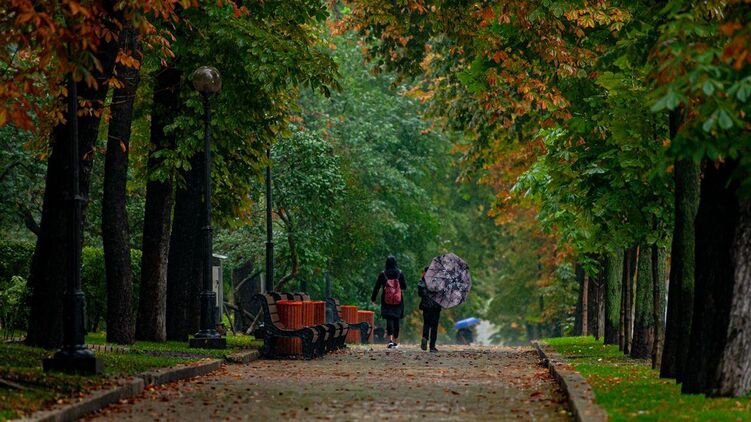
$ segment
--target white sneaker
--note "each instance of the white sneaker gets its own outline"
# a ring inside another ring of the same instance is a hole
[[[387,348],[391,349],[392,348],[396,347],[397,346],[395,342],[390,341],[387,346]]]
[[[394,343],[392,348],[397,349],[399,348],[399,345],[396,343]]]

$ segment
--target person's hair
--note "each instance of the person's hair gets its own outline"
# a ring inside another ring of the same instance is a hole
[[[395,257],[393,256],[388,256],[385,263],[385,270],[396,270],[397,268],[397,262]]]

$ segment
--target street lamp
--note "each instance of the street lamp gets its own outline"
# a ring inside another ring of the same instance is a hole
[[[274,261],[273,254],[274,250],[272,216],[273,202],[272,193],[272,179],[271,166],[270,147],[267,147],[267,162],[265,182],[266,186],[266,230],[267,234],[266,249],[266,284],[266,291],[274,291]]]
[[[85,307],[85,296],[81,289],[81,271],[82,225],[81,212],[83,199],[79,191],[79,173],[80,159],[78,145],[78,126],[77,113],[78,103],[76,83],[71,73],[68,77],[68,121],[70,149],[71,171],[70,190],[68,196],[70,203],[69,211],[71,220],[68,229],[68,235],[70,244],[68,269],[64,298],[63,331],[63,346],[52,357],[43,360],[43,371],[61,371],[69,373],[90,374],[97,374],[102,373],[103,367],[102,361],[96,358],[92,350],[88,349],[85,345],[84,311]]]
[[[210,97],[221,90],[221,78],[218,71],[214,67],[202,66],[195,71],[192,75],[193,86],[201,95],[204,111],[204,158],[205,162],[204,169],[204,225],[202,229],[204,236],[203,283],[203,290],[200,296],[201,315],[200,320],[200,329],[189,341],[190,347],[221,349],[226,348],[226,339],[216,331],[216,316],[215,312],[216,300],[216,295],[213,291],[212,280],[212,267],[213,245],[211,221],[211,162],[210,139],[211,134],[210,119]]]

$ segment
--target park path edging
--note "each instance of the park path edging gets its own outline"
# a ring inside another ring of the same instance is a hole
[[[219,369],[225,363],[225,359],[211,359],[211,360],[191,365],[183,365],[150,371],[136,375],[117,387],[94,392],[91,396],[75,403],[69,404],[57,409],[39,411],[19,420],[26,422],[62,422],[73,421],[117,402],[137,396],[142,393],[147,386],[154,385],[161,385],[208,374]],[[248,363],[259,358],[259,351],[254,351],[236,353],[228,356],[226,361],[230,363]]]
[[[136,377],[129,380],[123,385],[113,388],[97,391],[90,396],[78,402],[56,409],[42,411],[36,412],[28,417],[20,420],[24,421],[45,422],[51,422],[74,421],[88,414],[96,411],[108,405],[140,394],[144,389],[144,379]]]
[[[574,370],[572,366],[566,363],[562,355],[555,351],[550,346],[534,341],[533,344],[544,364],[549,370],[551,374],[559,383],[567,396],[570,407],[576,421],[581,422],[606,422],[608,418],[607,412],[595,403],[595,395],[591,387],[583,376]]]

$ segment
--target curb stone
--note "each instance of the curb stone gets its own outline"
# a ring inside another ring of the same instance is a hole
[[[260,358],[260,354],[259,350],[254,350],[239,352],[231,354],[226,357],[226,360],[231,363],[244,364],[251,362]]]
[[[78,402],[70,404],[58,409],[36,412],[28,417],[20,420],[22,421],[51,422],[73,421],[109,405],[117,402],[140,394],[144,389],[144,380],[137,377],[128,381],[125,385],[105,390],[97,391],[89,397]]]
[[[134,397],[142,393],[146,386],[164,384],[208,374],[220,368],[226,360],[220,359],[212,359],[207,362],[191,365],[166,368],[142,373],[134,376],[123,385],[105,390],[98,391],[76,403],[69,404],[57,409],[39,411],[19,420],[25,422],[62,422],[73,421],[122,400]],[[259,353],[256,349],[248,352],[240,352],[227,356],[227,361],[233,363],[248,363],[259,358]]]
[[[558,382],[568,397],[568,401],[575,419],[578,422],[607,422],[608,416],[604,409],[603,409],[595,403],[595,395],[591,387],[583,376],[574,370],[572,366],[567,364],[562,355],[552,349],[550,346],[536,342],[532,342],[544,364],[549,370],[551,374]]]
[[[196,365],[165,368],[139,374],[137,377],[141,378],[146,386],[151,385],[158,385],[170,383],[176,381],[199,376],[207,374],[220,368],[225,360],[219,359],[212,359],[210,361]]]

